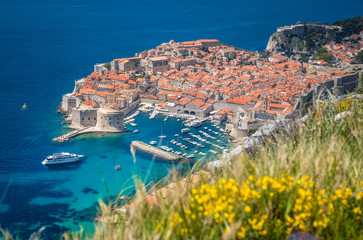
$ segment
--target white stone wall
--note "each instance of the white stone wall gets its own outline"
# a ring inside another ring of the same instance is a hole
[[[95,126],[97,122],[97,109],[80,107],[81,108],[74,108],[72,111],[72,123],[70,127],[73,128],[79,128]]]
[[[122,112],[120,111],[114,111],[101,108],[101,109],[98,110],[97,115],[97,122],[96,126],[99,130],[106,131],[117,132],[124,131],[124,116]]]
[[[73,108],[76,108],[77,106],[77,98],[74,96],[70,94],[64,94],[62,98],[61,109],[66,112],[71,112]]]

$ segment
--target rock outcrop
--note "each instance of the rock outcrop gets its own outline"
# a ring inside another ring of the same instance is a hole
[[[332,40],[337,40],[341,31],[341,27],[332,25],[319,24],[315,23],[306,23],[304,24],[300,24],[289,26],[282,27],[278,28],[276,32],[270,36],[267,46],[265,51],[272,54],[289,55],[293,54],[310,55],[314,52],[315,48],[323,45]]]

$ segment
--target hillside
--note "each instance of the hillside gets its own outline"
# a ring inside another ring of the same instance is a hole
[[[348,99],[336,102],[332,100],[317,105],[303,121],[297,122],[284,131],[280,131],[273,136],[265,140],[263,146],[252,155],[243,154],[234,158],[231,165],[213,172],[198,171],[182,180],[176,176],[171,180],[175,183],[167,185],[164,192],[151,190],[147,193],[139,180],[137,193],[129,206],[121,210],[112,204],[100,203],[102,218],[93,235],[88,235],[82,232],[67,234],[65,239],[262,239],[285,239],[291,234],[296,237],[300,234],[310,235],[321,239],[360,239],[363,234],[363,183],[362,179],[363,169],[362,161],[363,157],[363,100]],[[197,175],[199,181],[194,181]],[[153,196],[150,191],[154,191]]]
[[[312,55],[318,47],[322,47],[327,43],[331,41],[341,43],[344,39],[352,34],[359,34],[363,29],[363,16],[335,22],[333,25],[318,23],[301,23],[299,22],[295,25],[282,27],[278,28],[276,32],[271,35],[265,51],[273,54],[289,55],[293,54]]]

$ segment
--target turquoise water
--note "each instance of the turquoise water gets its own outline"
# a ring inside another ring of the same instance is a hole
[[[60,234],[67,230],[77,230],[80,224],[92,225],[92,219],[96,214],[97,200],[118,195],[120,189],[132,193],[132,176],[137,175],[148,182],[162,178],[173,165],[162,161],[151,162],[152,157],[138,152],[135,164],[129,149],[130,142],[135,139],[147,142],[157,140],[161,127],[168,137],[180,131],[181,123],[171,118],[165,124],[162,115],[151,121],[144,115],[139,115],[136,120],[140,133],[101,136],[80,136],[70,142],[62,144],[53,143],[51,139],[62,132],[62,117],[55,112],[63,94],[73,90],[74,81],[91,73],[95,63],[108,62],[115,58],[134,56],[134,53],[149,49],[169,40],[182,41],[216,37],[222,42],[246,49],[262,51],[266,46],[269,36],[280,26],[293,24],[298,21],[314,21],[329,22],[361,15],[363,8],[362,0],[332,1],[315,1],[309,0],[301,2],[281,1],[219,1],[215,0],[201,1],[147,1],[51,0],[1,0],[0,5],[0,120],[1,131],[0,138],[0,225],[25,239],[42,226],[46,226],[45,239],[59,239]],[[41,164],[46,155],[62,151],[72,152],[87,155],[81,163],[49,169]],[[29,106],[26,111],[19,110],[25,102]],[[113,170],[116,164],[122,165],[120,171]]]

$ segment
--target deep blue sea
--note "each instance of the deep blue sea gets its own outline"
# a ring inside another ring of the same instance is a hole
[[[85,76],[93,71],[93,64],[107,62],[115,58],[132,56],[136,53],[170,40],[181,41],[205,38],[216,38],[223,42],[246,49],[264,51],[269,36],[280,26],[293,24],[298,21],[318,21],[331,23],[335,21],[360,15],[363,11],[362,0],[330,1],[311,1],[245,1],[241,0],[229,1],[190,1],[148,1],[50,0],[0,0],[0,7],[0,220],[0,226],[25,239],[42,226],[47,227],[44,233],[45,239],[59,239],[63,231],[78,230],[81,223],[91,230],[93,224],[92,219],[96,214],[97,200],[115,196],[123,189],[126,194],[133,191],[133,176],[137,175],[147,183],[167,175],[172,165],[161,161],[152,162],[151,156],[139,153],[135,163],[130,153],[130,142],[136,139],[144,141],[157,140],[161,127],[170,140],[174,134],[180,132],[181,124],[172,118],[165,123],[162,116],[150,121],[146,115],[139,115],[136,120],[140,134],[131,133],[104,136],[96,135],[78,137],[70,142],[62,144],[53,143],[51,139],[63,132],[62,116],[55,112],[63,94],[72,91],[75,80]],[[87,155],[81,163],[49,169],[41,164],[45,156],[62,150]],[[29,106],[26,111],[19,110],[25,102]],[[120,164],[122,169],[118,171],[113,170],[116,164]]]

